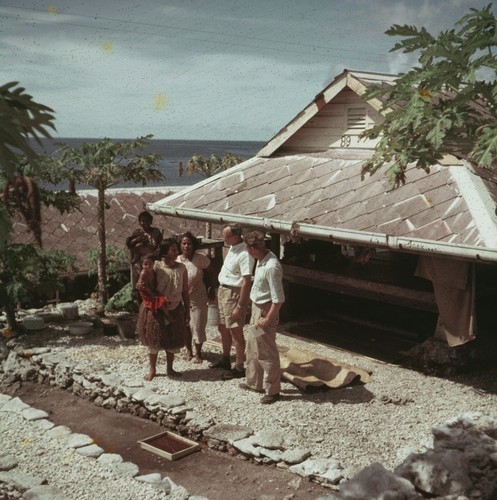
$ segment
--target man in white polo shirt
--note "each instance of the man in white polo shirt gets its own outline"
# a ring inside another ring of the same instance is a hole
[[[222,233],[225,244],[230,247],[225,259],[218,278],[219,284],[218,294],[219,322],[218,328],[221,335],[223,352],[222,358],[216,362],[210,364],[210,368],[223,368],[230,371],[222,378],[226,379],[235,378],[241,378],[245,376],[244,362],[245,350],[245,340],[243,332],[251,284],[251,274],[254,263],[254,259],[250,256],[242,237],[242,228],[240,224],[224,225]],[[231,371],[230,354],[232,343],[235,347],[236,359],[234,369]]]

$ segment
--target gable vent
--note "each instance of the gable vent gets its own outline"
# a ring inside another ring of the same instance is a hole
[[[347,130],[365,130],[366,126],[366,107],[348,107],[347,112]]]

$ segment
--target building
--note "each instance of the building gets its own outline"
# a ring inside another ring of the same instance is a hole
[[[429,174],[413,167],[407,170],[407,183],[393,190],[382,172],[361,179],[362,164],[371,156],[376,142],[362,140],[360,136],[365,129],[382,120],[380,101],[366,102],[362,97],[369,84],[390,85],[396,76],[345,70],[304,109],[269,141],[256,156],[226,171],[147,206],[157,214],[217,224],[238,222],[247,227],[264,228],[284,249],[279,249],[287,282],[315,287],[374,300],[438,312],[437,334],[445,335],[450,345],[460,345],[474,338],[476,333],[475,305],[478,299],[482,304],[495,299],[495,277],[497,257],[497,181],[487,172],[478,171],[465,162],[449,154],[440,164],[432,166]]]

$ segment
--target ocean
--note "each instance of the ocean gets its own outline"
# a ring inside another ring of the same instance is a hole
[[[150,187],[157,186],[190,186],[206,178],[199,174],[187,175],[186,170],[186,165],[193,155],[200,154],[206,159],[212,154],[216,154],[221,157],[228,152],[241,157],[245,160],[255,156],[265,143],[256,141],[213,141],[191,140],[161,140],[151,139],[145,153],[159,153],[162,157],[157,168],[165,175],[165,180],[158,182],[150,182],[146,185]],[[59,147],[56,143],[63,143],[73,147],[81,144],[97,142],[101,139],[81,138],[59,138],[51,140],[42,139],[44,151],[49,154]],[[183,165],[184,172],[182,176],[177,173],[180,160]],[[136,186],[136,184],[122,183],[113,187],[125,187]],[[88,186],[76,186],[80,188],[88,188]],[[40,151],[39,146],[35,150]]]

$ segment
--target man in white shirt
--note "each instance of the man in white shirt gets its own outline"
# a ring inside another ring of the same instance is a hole
[[[219,284],[218,294],[219,322],[218,328],[221,335],[223,352],[222,358],[216,362],[211,364],[210,368],[223,368],[230,371],[222,378],[227,379],[245,377],[244,361],[245,351],[245,340],[243,332],[251,284],[251,274],[254,263],[254,259],[250,256],[242,237],[242,228],[240,224],[224,225],[222,233],[225,244],[230,247],[225,259],[218,278]],[[230,355],[232,343],[234,344],[236,357],[234,369],[231,371]]]
[[[257,262],[250,297],[252,304],[252,313],[249,327],[247,334],[247,357],[246,382],[239,385],[242,389],[266,393],[260,402],[264,404],[271,404],[277,401],[280,395],[280,363],[279,354],[276,343],[276,331],[279,321],[279,312],[285,300],[282,281],[283,273],[282,267],[276,255],[266,248],[264,232],[254,231],[245,235],[245,242],[249,253]]]

